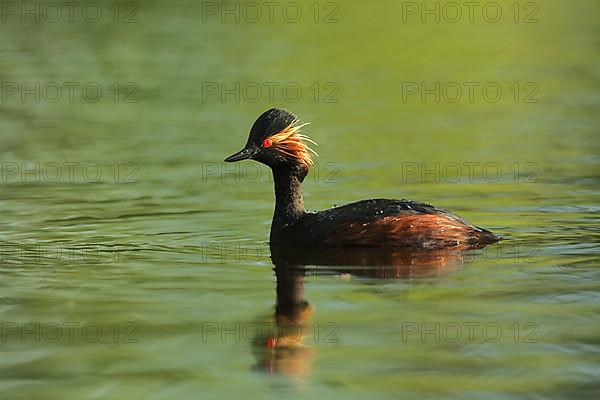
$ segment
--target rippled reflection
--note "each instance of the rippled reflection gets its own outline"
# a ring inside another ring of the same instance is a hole
[[[271,256],[276,277],[276,303],[273,319],[269,323],[269,335],[257,338],[254,342],[255,355],[257,362],[254,369],[271,374],[279,374],[302,379],[310,374],[315,355],[314,348],[308,344],[306,339],[315,333],[311,320],[314,308],[304,296],[304,279],[305,275],[324,274],[337,274],[346,279],[356,276],[384,279],[394,279],[438,276],[459,268],[462,264],[473,259],[474,253],[466,251],[448,250],[366,249],[302,249],[278,247],[271,247]],[[313,269],[306,266],[317,267]]]

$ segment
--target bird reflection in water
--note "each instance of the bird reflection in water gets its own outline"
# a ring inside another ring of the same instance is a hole
[[[463,264],[470,261],[474,257],[473,249],[463,248],[433,250],[389,249],[347,249],[300,249],[277,247],[271,246],[271,255],[277,280],[276,289],[277,296],[274,316],[269,334],[256,338],[253,348],[257,362],[254,369],[271,374],[278,374],[300,379],[310,374],[314,360],[314,349],[309,344],[316,338],[311,318],[314,308],[304,296],[304,276],[309,275],[337,275],[345,278],[364,277],[379,279],[396,279],[439,276],[457,269]]]

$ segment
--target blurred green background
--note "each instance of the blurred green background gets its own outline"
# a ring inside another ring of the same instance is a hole
[[[0,30],[0,198],[1,210],[0,320],[3,324],[0,364],[0,398],[130,398],[315,397],[326,398],[509,398],[536,394],[545,398],[592,398],[597,391],[599,312],[598,264],[600,57],[600,3],[596,1],[476,2],[472,10],[462,2],[348,1],[310,1],[288,2],[176,1],[82,2],[71,10],[60,2],[2,2]],[[248,323],[269,318],[275,299],[273,271],[266,242],[274,203],[268,169],[249,163],[226,165],[221,160],[244,146],[251,124],[260,113],[273,106],[288,108],[312,124],[303,131],[319,143],[317,164],[305,184],[305,205],[311,210],[373,197],[411,198],[450,209],[508,238],[500,245],[477,254],[457,270],[436,277],[390,280],[363,278],[341,280],[334,274],[306,277],[307,299],[316,306],[315,322],[337,324],[339,343],[316,341],[309,375],[271,376],[252,371],[256,358],[247,340],[203,338],[204,323]],[[498,323],[504,330],[501,341],[402,340],[402,322],[418,323]],[[23,324],[97,323],[105,329],[101,340],[51,341],[21,334]],[[510,325],[533,322],[538,328],[534,343],[514,342]],[[137,344],[113,340],[114,323],[122,329],[129,322],[135,325]]]

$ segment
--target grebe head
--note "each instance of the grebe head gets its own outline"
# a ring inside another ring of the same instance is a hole
[[[286,110],[273,108],[263,113],[255,122],[251,129],[246,146],[240,151],[225,159],[225,162],[234,162],[247,159],[252,159],[260,162],[272,168],[297,168],[306,171],[313,165],[311,153],[317,154],[306,143],[317,144],[306,136],[300,133],[300,129],[308,124],[301,124],[297,116]]]

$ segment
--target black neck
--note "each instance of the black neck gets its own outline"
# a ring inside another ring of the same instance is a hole
[[[275,208],[271,230],[272,233],[296,222],[305,212],[303,202],[301,184],[307,172],[294,168],[291,169],[285,168],[280,169],[273,169],[273,174],[274,180],[276,201]]]

